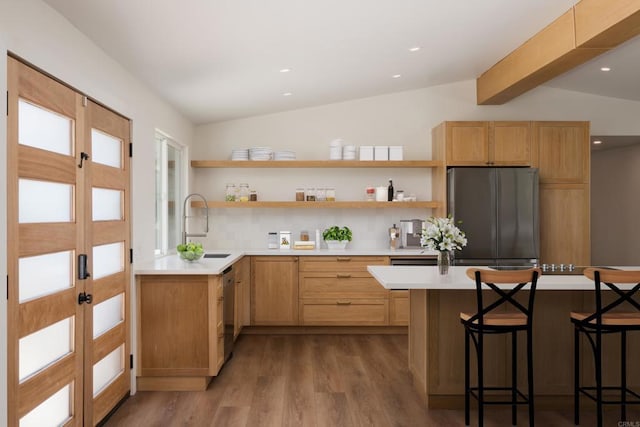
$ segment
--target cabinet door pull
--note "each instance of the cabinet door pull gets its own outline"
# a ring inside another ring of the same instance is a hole
[[[337,257],[337,261],[340,262],[347,262],[351,260],[351,258],[349,257]]]
[[[336,304],[339,305],[350,305],[351,303],[351,301],[341,301],[340,300],[336,301]]]
[[[336,274],[337,278],[351,278],[351,274]]]

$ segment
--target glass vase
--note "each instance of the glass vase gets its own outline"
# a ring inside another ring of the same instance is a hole
[[[437,260],[438,270],[440,275],[447,275],[448,273],[449,267],[451,263],[451,253],[448,251],[439,251],[438,253]]]

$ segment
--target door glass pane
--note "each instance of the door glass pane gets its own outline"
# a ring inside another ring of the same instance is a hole
[[[73,121],[69,118],[50,111],[20,99],[18,107],[18,139],[20,144],[42,149],[65,155],[72,155],[72,149]]]
[[[72,269],[73,271],[73,251],[65,251],[56,253],[20,258],[19,261],[19,301],[21,302],[57,292],[73,286]]]
[[[118,242],[109,244],[97,246],[93,247],[93,274],[94,280],[96,280],[124,270],[124,246],[123,242]]]
[[[93,162],[98,163],[117,168],[121,168],[122,162],[122,151],[123,141],[119,139],[95,129],[91,129],[92,147],[92,152]]]
[[[72,409],[71,402],[73,402],[72,393],[73,389],[69,383],[20,419],[19,427],[37,427],[60,426],[72,416]]]
[[[120,191],[93,187],[92,192],[92,217],[93,221],[121,220],[123,219],[122,210],[122,197],[123,193]]]
[[[98,394],[124,371],[124,345],[121,345],[112,352],[96,363],[93,368],[93,394],[94,398]]]
[[[19,223],[40,223],[63,222],[69,222],[73,220],[72,206],[73,194],[73,186],[69,184],[65,184],[50,182],[25,179],[19,179]]]
[[[20,381],[39,371],[73,351],[73,317],[69,317],[24,337],[19,340],[19,377]]]
[[[96,305],[93,310],[93,338],[95,338],[112,328],[124,320],[124,294],[119,294]]]

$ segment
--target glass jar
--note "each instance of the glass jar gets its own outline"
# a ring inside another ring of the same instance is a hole
[[[307,230],[302,230],[300,233],[300,240],[303,241],[309,241],[309,234]]]
[[[296,191],[296,195],[295,200],[298,201],[305,201],[305,192],[304,188],[297,188]]]
[[[324,188],[317,188],[316,193],[316,201],[326,201],[326,189]]]
[[[307,188],[306,191],[306,201],[316,201],[316,193],[315,188]]]
[[[257,192],[255,190],[251,190],[249,196],[249,201],[257,201]]]
[[[396,200],[399,201],[404,201],[404,191],[402,190],[398,190],[396,193]]]
[[[249,185],[245,183],[241,183],[239,189],[239,198],[240,202],[245,202],[249,201]]]
[[[365,190],[366,194],[366,200],[369,201],[375,201],[376,199],[376,190],[374,187],[370,186],[365,188],[367,189]]]
[[[225,201],[230,202],[232,202],[236,201],[236,188],[235,184],[226,184],[225,199]]]
[[[335,192],[335,188],[331,187],[328,187],[326,190],[326,201],[328,201],[332,202],[336,200]]]

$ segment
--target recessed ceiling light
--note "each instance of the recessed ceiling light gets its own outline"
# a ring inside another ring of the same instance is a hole
[[[290,96],[293,94],[290,92],[286,92],[282,94],[283,96],[288,97],[286,96]]]
[[[602,143],[602,141],[600,140],[595,140],[594,139],[593,144],[597,145]]]
[[[609,67],[601,67],[600,70],[604,72],[607,72],[611,70],[611,68]]]
[[[401,75],[399,74],[394,74],[396,75],[392,75],[392,78],[396,79],[401,77]]]
[[[287,68],[280,69],[280,72],[283,73],[287,73],[291,71],[292,70],[288,68]]]
[[[411,52],[415,52],[420,50],[422,48],[419,46],[416,46],[409,48],[410,53]]]

